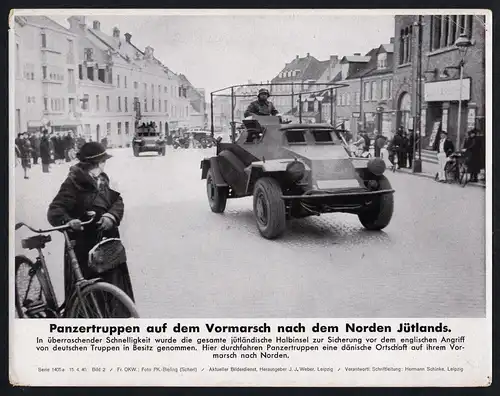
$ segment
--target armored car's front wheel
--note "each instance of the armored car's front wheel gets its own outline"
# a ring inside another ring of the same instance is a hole
[[[213,173],[212,169],[209,169],[207,175],[207,195],[209,203],[211,210],[215,213],[223,213],[225,209],[228,195],[228,191],[226,187],[217,187],[214,180]]]
[[[358,215],[360,221],[365,228],[369,230],[380,230],[384,228],[389,224],[392,217],[394,206],[394,200],[393,193],[388,193],[386,194],[380,195],[374,198],[372,204],[367,209],[360,213]],[[378,190],[388,190],[392,189],[390,182],[385,176],[380,176],[378,180]]]
[[[253,201],[253,207],[257,225],[259,231],[262,236],[268,239],[273,239],[282,235],[286,228],[286,213],[284,200],[282,198],[282,189],[276,179],[266,177],[258,180],[254,188]]]

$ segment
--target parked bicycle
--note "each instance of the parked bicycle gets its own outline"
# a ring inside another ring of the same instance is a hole
[[[448,183],[455,183],[459,184],[464,188],[470,180],[470,174],[467,165],[465,156],[463,152],[459,151],[450,155],[444,169],[445,177],[445,181]],[[435,174],[435,180],[439,179],[438,173]]]
[[[74,243],[70,238],[67,232],[71,226],[65,225],[43,230],[37,230],[22,222],[16,224],[15,229],[17,230],[24,226],[39,235],[33,236],[22,240],[22,248],[30,250],[37,249],[38,255],[35,262],[23,255],[16,255],[15,260],[15,305],[18,317],[23,318],[138,318],[139,314],[133,302],[128,295],[116,286],[105,282],[101,278],[88,279],[84,278],[74,250]],[[58,304],[42,250],[52,239],[50,235],[42,235],[42,234],[61,230],[64,236],[66,244],[66,251],[71,261],[71,266],[75,276],[74,291],[70,298],[61,305]],[[95,212],[89,212],[90,220],[82,222],[82,226],[93,223]]]

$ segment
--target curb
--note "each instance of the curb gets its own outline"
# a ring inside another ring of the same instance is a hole
[[[427,173],[414,173],[410,170],[406,170],[400,169],[395,172],[397,173],[401,173],[408,174],[419,177],[428,178],[434,180],[435,176],[431,174]],[[486,185],[482,183],[468,183],[465,187],[470,186],[468,185],[480,188],[486,188]]]

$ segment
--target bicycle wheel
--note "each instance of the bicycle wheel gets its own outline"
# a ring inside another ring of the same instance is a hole
[[[48,281],[40,267],[26,256],[15,256],[15,305],[17,314],[19,318],[56,318],[58,315],[55,296],[53,296],[48,285]]]
[[[67,307],[65,316],[69,318],[138,318],[139,316],[134,303],[126,293],[116,286],[105,282],[98,282],[85,287],[78,293],[74,294],[68,307]]]
[[[450,182],[457,181],[458,177],[457,176],[457,172],[455,164],[448,162],[446,164],[444,169],[445,177],[446,182]]]

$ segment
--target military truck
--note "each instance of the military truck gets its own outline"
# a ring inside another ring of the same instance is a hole
[[[157,131],[156,125],[153,121],[149,123],[144,123],[136,125],[134,137],[132,141],[132,145],[134,156],[138,157],[140,153],[145,152],[156,152],[160,155],[165,156],[166,152],[166,143],[161,133]]]

